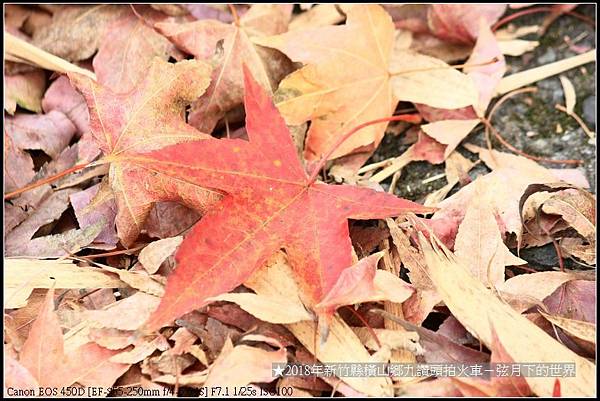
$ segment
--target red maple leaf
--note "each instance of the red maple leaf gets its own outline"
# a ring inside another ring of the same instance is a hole
[[[154,330],[183,314],[206,304],[208,298],[231,290],[242,283],[273,254],[284,247],[309,306],[314,306],[333,287],[343,270],[352,265],[351,244],[347,220],[384,218],[408,212],[424,213],[431,209],[393,195],[348,185],[330,185],[310,180],[303,168],[289,131],[271,99],[245,69],[245,90],[246,125],[249,141],[238,139],[211,139],[166,147],[160,150],[132,157],[129,161],[142,168],[176,178],[198,186],[220,190],[227,194],[222,201],[209,211],[193,229],[181,245],[176,256],[177,267],[168,280],[165,294],[159,306],[146,324],[145,330]]]

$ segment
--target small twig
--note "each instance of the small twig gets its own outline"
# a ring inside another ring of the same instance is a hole
[[[70,168],[64,171],[54,175],[35,182],[26,186],[16,190],[8,193],[4,195],[4,200],[7,200],[17,196],[23,193],[41,186],[55,181],[69,174],[83,169],[91,163],[89,161],[88,163],[77,165]]]
[[[357,174],[361,174],[375,170],[381,167],[384,167],[389,165],[394,161],[395,157],[393,157],[387,159],[364,166],[358,170]]]
[[[537,87],[525,87],[527,88],[517,89],[506,94],[495,103],[488,114],[487,119],[491,123],[493,115],[502,104],[512,97],[518,94],[525,93],[530,93],[537,92]],[[485,134],[486,144],[489,151],[492,152],[493,148],[491,140],[490,128],[486,125],[484,130]]]
[[[5,31],[4,38],[5,54],[13,56],[25,60],[30,63],[45,69],[62,73],[75,72],[86,76],[96,81],[96,75],[92,72],[71,63],[63,59],[45,51]]]
[[[518,149],[505,140],[496,129],[490,123],[487,119],[481,119],[482,123],[489,127],[491,132],[496,138],[500,142],[506,147],[515,153],[532,160],[542,162],[557,164],[582,164],[584,161],[577,159],[565,159],[557,160],[534,156],[526,153]]]
[[[427,184],[429,183],[445,177],[446,175],[446,173],[441,173],[425,179],[420,182],[423,184]]]
[[[346,305],[343,307],[349,310],[363,323],[371,335],[374,339],[379,349],[383,346],[382,345],[377,335],[373,329],[364,318],[363,316],[356,311],[351,307]]]
[[[82,300],[82,299],[99,291],[103,289],[101,288],[96,288],[96,289],[86,292],[82,295],[81,295],[75,299],[75,302],[78,302]]]
[[[564,264],[563,260],[562,253],[558,244],[556,240],[551,236],[550,237],[551,239],[556,252],[560,269],[561,273],[565,271]]]
[[[399,170],[394,173],[392,177],[392,181],[388,190],[388,193],[393,194],[396,186],[400,177],[401,173],[401,171]]]
[[[490,111],[487,118],[480,119],[486,128],[486,135],[489,135],[488,131],[492,133],[496,138],[500,142],[506,147],[515,153],[532,160],[558,164],[581,164],[583,160],[554,160],[530,155],[516,148],[505,140],[500,134],[496,128],[492,125],[491,121],[495,113],[503,103],[507,101],[510,98],[518,94],[536,92],[538,88],[530,87],[518,89],[504,95],[498,102],[496,102]],[[489,142],[487,147],[491,148],[491,142]]]
[[[421,116],[417,114],[405,114],[403,115],[397,115],[368,121],[357,126],[352,129],[344,135],[339,138],[324,155],[314,169],[311,174],[308,181],[308,185],[311,185],[316,179],[319,173],[335,150],[344,142],[354,134],[362,129],[371,125],[387,122],[396,121],[404,121],[416,124],[421,122]]]
[[[81,256],[81,258],[88,259],[93,259],[102,257],[113,256],[124,254],[130,254],[142,249],[148,245],[149,244],[144,244],[137,247],[133,248],[126,249],[108,252],[97,254],[91,255]]]
[[[535,273],[539,272],[537,270],[522,266],[516,265],[511,267],[516,268],[517,268],[521,269],[530,273]]]
[[[147,26],[154,30],[154,26],[144,17],[138,13],[133,4],[129,4],[130,7],[135,16]]]
[[[576,120],[576,121],[580,126],[585,133],[592,139],[595,139],[595,133],[589,129],[585,123],[575,112],[571,112],[564,107],[563,105],[557,104],[556,103],[555,108],[558,110],[564,112],[571,117]]]
[[[556,12],[552,7],[536,7],[529,9],[523,10],[514,13],[502,19],[495,23],[492,27],[492,31],[494,32],[500,27],[505,24],[523,16],[535,13],[548,12]],[[595,21],[592,19],[586,16],[571,10],[560,14],[566,14],[572,16],[581,20],[595,28]]]
[[[490,110],[486,119],[491,122],[494,114],[501,105],[514,96],[519,94],[526,93],[535,93],[538,91],[537,87],[527,87],[523,88],[520,88],[505,94],[503,97],[498,100]]]
[[[338,380],[332,388],[332,393],[331,391],[330,397],[333,397],[337,391],[338,388],[341,383],[341,379],[338,379]],[[336,7],[338,6],[336,3]]]
[[[224,119],[226,131],[226,138],[229,139],[230,139],[230,129],[228,119],[226,115],[225,115]]]
[[[518,11],[501,19],[493,25],[491,29],[494,32],[502,26],[514,20],[523,16],[536,13],[547,12],[551,12],[553,11],[552,7],[537,7]]]

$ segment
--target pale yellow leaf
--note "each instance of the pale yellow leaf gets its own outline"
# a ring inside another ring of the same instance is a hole
[[[513,255],[503,242],[499,227],[495,217],[493,207],[483,199],[484,188],[481,180],[476,180],[473,185],[475,185],[474,195],[471,199],[464,218],[459,226],[455,242],[455,254],[477,279],[488,287],[494,287],[504,282],[504,274],[506,262],[512,265],[519,265],[528,263]]]
[[[407,350],[416,355],[421,355],[425,352],[419,343],[419,336],[417,332],[411,331],[405,331],[386,329],[373,329],[382,345],[386,345],[391,349],[402,349]],[[370,330],[365,327],[352,327],[354,332],[369,349],[374,350],[378,350],[379,348]]]
[[[476,105],[479,97],[477,89],[471,79],[466,75],[458,71],[439,59],[409,51],[401,51],[392,53],[389,67],[390,81],[393,93],[399,100],[425,104],[432,107],[447,109],[454,109]]]
[[[443,144],[447,145],[446,149],[444,153],[444,158],[447,158],[456,148],[465,137],[479,124],[480,120],[478,119],[473,119],[469,120],[444,120],[422,125],[421,128],[426,134]]]
[[[596,365],[577,354],[555,340],[533,323],[500,300],[480,282],[458,261],[456,257],[441,244],[432,246],[420,233],[419,241],[424,254],[430,276],[445,304],[464,327],[489,348],[493,347],[493,334],[494,330],[506,351],[515,362],[524,363],[560,363],[575,362],[576,376],[561,378],[561,395],[567,397],[594,396],[596,392]],[[526,377],[527,382],[536,395],[544,397],[553,396],[555,377]]]
[[[570,334],[578,338],[582,339],[591,343],[596,344],[596,325],[592,323],[588,322],[565,318],[559,316],[555,316],[539,311],[544,317],[552,323],[558,326]]]
[[[243,339],[251,341],[263,341],[279,347],[277,351],[268,351],[258,348],[245,345],[238,345],[231,348],[229,338],[218,357],[209,369],[208,375],[206,379],[205,386],[209,387],[228,387],[232,388],[246,386],[251,383],[260,382],[269,383],[278,378],[273,375],[272,367],[273,363],[287,363],[287,353],[285,348],[275,340],[266,338],[263,336],[247,336]]]
[[[565,103],[566,109],[568,114],[572,114],[574,112],[574,108],[576,104],[576,94],[575,89],[571,81],[564,75],[559,76],[563,88],[565,99]]]
[[[313,320],[314,318],[303,306],[299,299],[290,299],[286,297],[268,297],[250,293],[228,293],[206,299],[210,301],[226,301],[235,303],[240,306],[243,310],[264,321],[277,324],[285,324],[297,322],[305,320]]]
[[[502,54],[515,57],[520,56],[535,49],[539,45],[538,41],[525,40],[519,39],[514,39],[510,40],[499,40],[498,45],[502,53]]]
[[[504,77],[496,88],[496,95],[501,95],[544,79],[579,66],[596,61],[596,48],[585,53],[555,62],[538,67],[523,71]]]
[[[163,261],[167,259],[167,257],[174,253],[183,240],[183,235],[174,237],[162,239],[151,243],[142,250],[139,255],[139,260],[147,272],[151,274],[156,273]]]
[[[329,333],[325,345],[317,345],[319,350],[315,350],[315,337],[317,333],[317,323],[313,321],[304,321],[285,325],[303,345],[313,354],[317,354],[317,359],[324,363],[342,362],[367,363],[370,359],[370,355],[349,326],[340,318],[336,315],[332,320],[329,326]],[[271,297],[298,297],[299,291],[296,281],[289,279],[294,275],[283,253],[279,253],[271,259],[269,263],[255,273],[245,284],[259,295]],[[389,378],[377,377],[343,377],[342,380],[354,389],[371,396],[378,396],[393,395],[393,390]]]
[[[71,260],[54,260],[20,259],[6,258],[4,266],[4,307],[8,309],[24,307],[27,303],[27,299],[34,288],[59,288],[63,289],[74,288],[114,288],[124,286],[122,281],[95,268],[76,266]]]

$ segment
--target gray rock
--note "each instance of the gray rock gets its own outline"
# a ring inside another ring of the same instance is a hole
[[[552,244],[548,244],[541,247],[522,249],[520,252],[520,257],[528,262],[535,267],[540,267],[545,268],[554,267],[558,266],[558,260],[555,249]]]
[[[528,144],[528,148],[535,152],[536,153],[541,154],[547,154],[551,145],[547,139],[540,138],[532,141]]]
[[[593,95],[586,98],[583,103],[583,117],[585,121],[595,127],[596,123],[596,97],[597,96]]]
[[[537,61],[541,65],[550,63],[556,61],[556,53],[553,48],[548,48],[544,54],[539,57]]]

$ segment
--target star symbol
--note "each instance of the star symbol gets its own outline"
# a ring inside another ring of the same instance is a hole
[[[283,376],[283,373],[285,369],[285,365],[277,364],[276,366],[272,368],[273,374],[272,376],[275,377]]]

